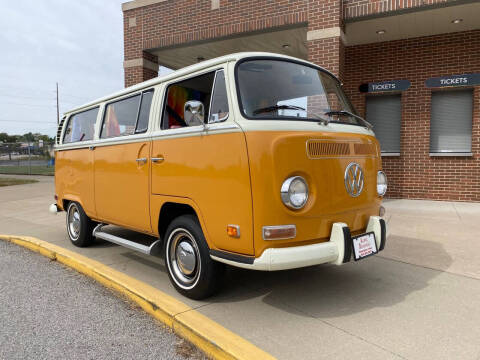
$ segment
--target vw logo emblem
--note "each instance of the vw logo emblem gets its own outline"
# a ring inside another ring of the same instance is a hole
[[[359,196],[363,190],[364,182],[364,178],[363,171],[359,164],[352,162],[347,167],[345,171],[345,178],[344,176],[345,186],[346,190],[350,196],[355,197]]]

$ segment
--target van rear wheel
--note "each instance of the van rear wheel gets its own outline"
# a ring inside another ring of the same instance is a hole
[[[185,215],[174,219],[167,229],[165,240],[165,263],[168,273],[171,282],[178,292],[187,297],[198,300],[208,297],[217,291],[221,282],[224,268],[223,264],[214,261],[210,258],[209,249],[201,228],[195,216],[189,215]]]
[[[77,202],[69,202],[67,209],[66,220],[67,232],[71,242],[78,247],[85,247],[93,244],[94,238],[92,234],[95,223],[86,215],[81,205]]]

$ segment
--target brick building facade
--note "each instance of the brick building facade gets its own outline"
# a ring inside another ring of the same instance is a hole
[[[208,58],[239,51],[270,51],[307,59],[337,74],[344,83],[345,89],[360,115],[368,117],[373,113],[367,109],[370,99],[390,96],[399,101],[399,129],[394,140],[399,142],[399,151],[382,155],[384,168],[389,178],[388,197],[401,198],[436,199],[467,201],[480,201],[480,21],[480,2],[471,0],[202,0],[136,0],[123,4],[124,20],[124,55],[125,85],[128,86],[157,76],[159,64],[174,69]],[[462,117],[472,117],[458,131],[455,113],[451,122],[451,133],[459,133],[465,146],[456,142],[452,146],[460,146],[462,151],[449,151],[448,131],[445,127],[445,120],[439,109],[460,94],[473,109],[458,109]],[[368,84],[394,82],[408,80],[410,86],[402,91],[370,91]],[[450,77],[467,74],[466,79],[452,83]],[[439,138],[441,145],[432,140],[432,136]],[[430,86],[441,77],[439,85]],[[446,146],[445,151],[439,150],[437,146]],[[437,93],[445,93],[445,97],[437,97]]]

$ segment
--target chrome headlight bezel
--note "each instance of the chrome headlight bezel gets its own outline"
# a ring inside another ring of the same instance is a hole
[[[306,204],[308,200],[309,195],[309,191],[307,181],[303,177],[299,176],[294,176],[286,179],[283,183],[281,187],[281,198],[284,205],[291,209],[298,210],[303,208]],[[293,195],[291,190],[293,185],[297,184],[298,182],[302,183],[305,188],[303,201],[299,204],[295,204],[295,202],[292,202],[292,195]]]
[[[377,188],[377,192],[378,196],[382,197],[386,194],[388,187],[388,182],[386,174],[382,171],[378,171],[377,174],[377,182],[376,186]],[[379,182],[379,177],[383,177],[384,181],[381,185]],[[381,186],[385,187],[382,189],[379,187]]]

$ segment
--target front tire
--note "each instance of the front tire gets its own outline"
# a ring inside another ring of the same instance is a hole
[[[95,223],[86,215],[82,207],[78,202],[70,202],[67,208],[66,219],[67,232],[71,242],[78,247],[86,247],[92,244],[94,240],[93,234],[92,234]]]
[[[165,263],[169,277],[171,282],[178,292],[187,297],[192,299],[199,300],[210,296],[218,289],[221,282],[224,268],[223,264],[214,261],[210,258],[209,249],[202,230],[196,217],[191,215],[183,215],[173,220],[167,229],[165,240]]]

